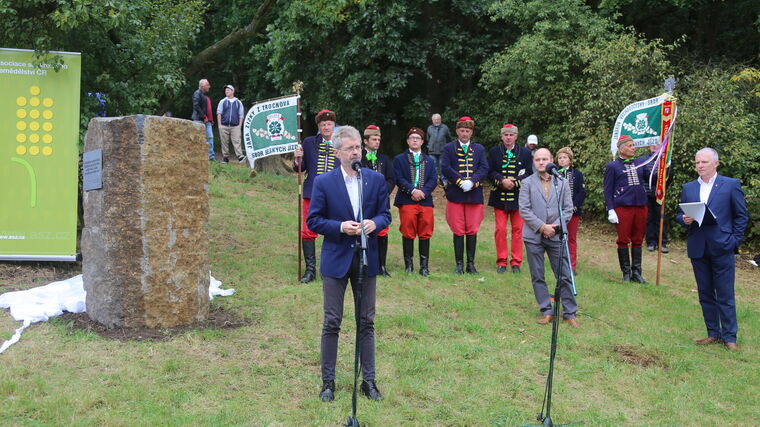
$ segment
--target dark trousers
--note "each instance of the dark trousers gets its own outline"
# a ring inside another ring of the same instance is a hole
[[[323,282],[323,294],[324,316],[321,340],[321,365],[323,381],[334,381],[340,328],[343,316],[343,309],[345,293],[349,279],[355,299],[357,294],[357,289],[359,269],[359,251],[355,256],[347,277],[337,278],[322,276]],[[376,277],[364,277],[362,289],[360,343],[361,341],[361,364],[363,380],[375,380],[374,322],[376,295]]]
[[[576,301],[572,291],[572,282],[570,278],[570,266],[566,254],[562,248],[561,241],[555,241],[541,237],[541,243],[525,242],[527,256],[535,298],[542,315],[553,315],[551,299],[556,286],[552,286],[550,293],[544,274],[545,252],[548,256],[552,270],[557,279],[562,262],[560,284],[560,296],[562,304],[564,319],[575,318],[577,307]]]
[[[708,336],[722,339],[725,342],[736,342],[738,327],[736,316],[734,290],[735,268],[735,261],[734,254],[729,252],[718,256],[713,256],[706,254],[700,258],[692,258],[691,260],[697,284],[699,299]]]
[[[648,209],[646,231],[646,240],[647,244],[652,244],[657,245],[659,238],[659,229],[661,205],[656,202],[656,197],[648,197]],[[668,236],[668,230],[667,221],[663,221],[662,245],[666,245],[669,241]]]

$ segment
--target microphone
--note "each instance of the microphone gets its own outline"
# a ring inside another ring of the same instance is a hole
[[[550,174],[560,179],[564,179],[564,177],[560,174],[559,169],[559,167],[554,163],[551,162],[546,165],[545,171]]]
[[[357,160],[357,161],[352,162],[351,167],[354,171],[360,172],[361,166],[361,162]]]

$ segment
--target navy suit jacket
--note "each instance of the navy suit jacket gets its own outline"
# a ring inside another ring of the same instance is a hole
[[[704,220],[701,228],[695,221],[688,227],[683,221],[683,213],[680,208],[676,217],[678,223],[688,228],[687,247],[688,258],[700,258],[706,255],[714,256],[736,252],[744,236],[745,230],[748,224],[748,215],[743,191],[740,182],[736,179],[717,175],[707,201],[707,207],[715,217],[715,224],[707,224]],[[700,184],[697,179],[683,185],[681,203],[700,202]]]
[[[308,216],[306,222],[309,229],[324,236],[321,253],[320,273],[325,276],[342,279],[348,275],[360,236],[350,236],[341,232],[341,222],[349,220],[356,221],[340,166],[329,172],[315,177]],[[378,275],[378,252],[377,233],[390,225],[391,221],[386,183],[383,175],[366,168],[361,168],[363,201],[362,205],[364,218],[374,220],[377,229],[368,236],[368,249],[367,253],[368,265],[366,276],[370,277]]]

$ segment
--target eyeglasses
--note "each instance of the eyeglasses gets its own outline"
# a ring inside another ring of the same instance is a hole
[[[411,136],[406,139],[415,140],[422,140],[422,138],[418,136]]]

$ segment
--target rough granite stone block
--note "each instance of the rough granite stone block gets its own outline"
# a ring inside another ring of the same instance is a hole
[[[84,226],[82,233],[83,275],[87,312],[92,319],[108,327],[172,327],[207,320],[209,308],[208,221],[209,214],[208,183],[209,176],[208,151],[203,126],[186,120],[153,116],[139,115],[119,118],[94,118],[89,124],[85,140],[85,151],[102,149],[102,189],[84,192]]]

